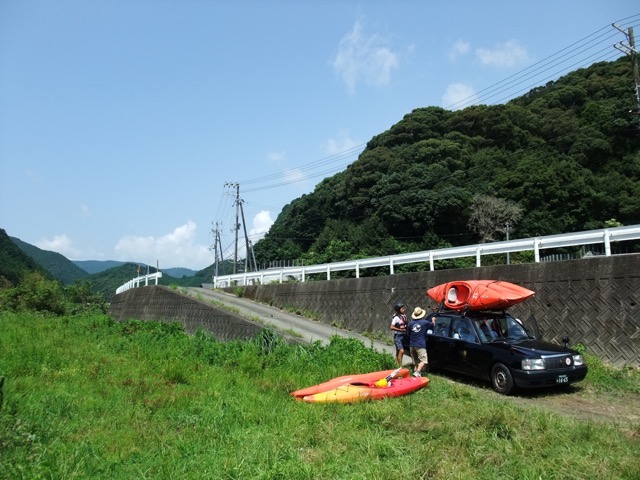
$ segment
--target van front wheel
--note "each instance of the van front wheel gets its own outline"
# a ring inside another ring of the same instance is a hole
[[[504,395],[508,395],[512,393],[515,386],[512,375],[509,369],[504,365],[504,364],[498,363],[494,365],[491,371],[491,382],[494,389],[497,392]]]

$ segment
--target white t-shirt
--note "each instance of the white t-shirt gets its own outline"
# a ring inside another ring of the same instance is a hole
[[[391,325],[397,328],[406,328],[407,324],[407,319],[406,315],[402,314],[396,314],[392,319]],[[404,335],[404,332],[394,331],[394,335]]]

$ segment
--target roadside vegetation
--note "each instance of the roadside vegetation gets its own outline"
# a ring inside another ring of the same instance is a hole
[[[64,285],[59,281],[51,279],[37,271],[22,272],[20,280],[15,287],[10,284],[0,287],[0,311],[21,312],[37,312],[50,315],[76,315],[82,313],[107,313],[107,305],[103,296],[95,292],[87,281],[78,280],[72,285]]]
[[[251,341],[223,343],[202,332],[189,336],[179,324],[133,321],[118,323],[100,312],[58,316],[26,311],[0,313],[0,376],[4,377],[3,401],[0,413],[0,478],[13,479],[247,478],[258,479],[374,478],[379,479],[433,478],[438,479],[461,478],[509,479],[638,478],[640,474],[637,452],[640,446],[640,425],[574,420],[539,409],[525,409],[484,389],[432,375],[430,387],[405,397],[351,405],[317,405],[294,401],[289,392],[344,374],[393,368],[393,359],[364,346],[360,341],[334,337],[329,345],[290,346],[268,329]],[[640,377],[635,369],[614,370],[601,364],[577,387],[639,393]]]

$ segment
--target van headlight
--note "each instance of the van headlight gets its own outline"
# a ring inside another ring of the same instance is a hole
[[[573,355],[573,360],[574,366],[579,366],[584,365],[584,360],[581,354],[575,354],[577,355]]]
[[[522,370],[545,370],[545,364],[544,359],[540,358],[530,358],[522,360]]]

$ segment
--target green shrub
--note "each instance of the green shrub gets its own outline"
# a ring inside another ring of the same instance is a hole
[[[21,312],[31,311],[48,314],[59,315],[76,315],[88,313],[107,313],[107,305],[102,295],[93,291],[87,281],[79,281],[72,285],[64,287],[59,281],[48,279],[36,272],[28,272],[22,278],[21,282],[16,286],[0,290],[0,311]]]
[[[59,282],[47,279],[39,273],[35,272],[29,272],[23,276],[22,280],[16,287],[5,289],[0,292],[0,309],[14,312],[27,311],[32,311],[57,315],[63,315],[66,311],[66,305],[64,291],[62,286]]]

